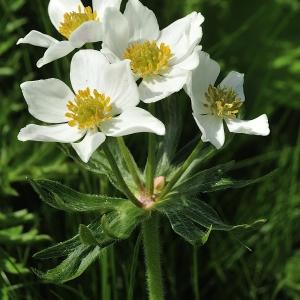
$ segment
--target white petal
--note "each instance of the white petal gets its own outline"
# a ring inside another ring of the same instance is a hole
[[[156,76],[152,78],[144,79],[139,86],[140,98],[143,102],[148,103],[156,102],[165,98],[176,92],[180,91],[187,82],[188,75],[188,71],[175,68],[168,73],[163,76]]]
[[[79,0],[50,0],[49,4],[48,9],[49,16],[52,23],[57,30],[59,29],[61,22],[63,22],[65,13],[76,12],[78,12],[79,5],[82,9],[84,8],[81,1]]]
[[[244,81],[244,74],[239,73],[234,71],[231,71],[220,84],[221,87],[225,87],[233,89],[238,95],[240,98],[240,99],[244,101],[245,99],[243,87]]]
[[[199,64],[199,55],[201,51],[202,47],[200,46],[196,46],[194,50],[191,55],[187,56],[183,61],[176,65],[176,68],[180,68],[191,71],[195,69]]]
[[[93,0],[93,10],[97,12],[97,13],[100,17],[100,22],[103,17],[105,10],[110,7],[113,7],[119,10],[120,9],[121,1],[122,0]]]
[[[128,0],[124,14],[128,22],[129,26],[129,32],[130,42],[133,42],[145,40],[157,40],[159,33],[159,26],[155,14],[138,0]]]
[[[72,146],[75,150],[83,162],[87,163],[92,155],[99,146],[105,141],[106,137],[103,133],[99,132],[96,132],[88,131],[86,135],[83,139],[83,140],[77,143],[72,143]]]
[[[104,15],[104,37],[103,48],[107,48],[111,51],[117,56],[121,59],[123,59],[123,55],[128,46],[129,40],[129,30],[128,21],[120,11],[112,8],[106,8]]]
[[[111,51],[111,50],[104,46],[102,46],[101,53],[104,54],[107,59],[110,63],[114,63],[120,61],[121,59]]]
[[[29,44],[35,46],[41,47],[48,48],[53,44],[58,42],[58,41],[50,36],[34,30],[31,30],[24,38],[20,38],[17,43],[17,45],[22,44]]]
[[[28,105],[29,111],[33,116],[39,120],[46,122],[53,123],[58,123],[67,122],[67,118],[64,116],[67,111],[67,102],[74,99],[74,95],[70,88],[61,81],[57,79],[49,79],[45,80],[31,81],[21,84],[21,88],[25,99]]]
[[[81,50],[74,55],[71,65],[71,82],[75,91],[85,89],[88,87],[92,90],[96,89],[97,91],[105,94],[105,95],[110,97],[113,108],[113,114],[118,114],[127,108],[136,106],[139,102],[139,96],[137,86],[132,74],[129,61],[122,61],[111,65],[100,51],[92,50]]]
[[[172,64],[178,63],[184,59],[193,52],[194,48],[198,45],[202,37],[202,30],[201,25],[204,20],[203,16],[199,13],[193,12],[185,17],[176,21],[161,31],[159,42],[162,42],[170,46],[174,57],[172,60]]]
[[[225,139],[225,135],[223,121],[222,119],[211,115],[207,115],[193,114],[195,120],[198,126],[202,133],[202,141],[211,143],[218,149],[219,149],[224,145]]]
[[[97,21],[89,21],[84,23],[80,26],[73,32],[72,33],[69,38],[70,43],[72,44],[74,48],[81,48],[84,44],[88,43],[92,43],[102,41],[103,35],[103,24]]]
[[[197,114],[206,113],[206,108],[202,105],[206,102],[205,97],[205,93],[207,92],[209,85],[214,85],[218,76],[220,72],[220,67],[218,63],[210,58],[208,54],[204,52],[199,52],[199,63],[196,69],[193,70],[188,80],[187,85],[187,92],[190,97],[192,101],[192,105],[194,113]]]
[[[49,47],[44,54],[44,55],[37,63],[37,67],[40,68],[45,65],[53,61],[63,57],[67,55],[74,50],[74,48],[69,41],[62,41],[54,44]]]
[[[72,86],[75,92],[86,89],[88,87],[92,90],[96,89],[100,92],[105,92],[102,90],[104,78],[103,73],[104,68],[109,65],[109,63],[105,56],[99,51],[95,50],[79,50],[73,57],[71,63],[70,78]]]
[[[74,127],[71,127],[67,124],[52,125],[48,126],[43,126],[31,124],[20,130],[18,137],[19,141],[40,141],[51,142],[70,143],[75,142],[81,138],[86,133]]]
[[[128,109],[119,116],[109,121],[104,122],[101,126],[101,130],[108,136],[114,136],[114,137],[127,135],[135,133],[143,132],[147,132],[154,133],[160,135],[165,135],[165,127],[163,123],[153,116],[147,111],[137,107]]]
[[[118,114],[123,112],[129,108],[134,107],[139,104],[139,94],[138,87],[132,73],[129,60],[118,62],[107,66],[103,71],[103,90],[111,99],[111,103],[113,107],[113,114]]]
[[[236,119],[226,119],[225,121],[230,132],[247,134],[254,135],[260,135],[265,136],[269,135],[270,132],[268,120],[267,116],[264,114],[255,119],[247,121]]]

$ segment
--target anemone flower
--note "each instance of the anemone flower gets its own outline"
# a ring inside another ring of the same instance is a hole
[[[219,85],[215,86],[215,83],[220,72],[220,67],[217,62],[211,59],[208,54],[204,52],[199,52],[199,64],[197,68],[193,70],[187,84],[187,92],[190,97],[192,102],[193,114],[195,120],[202,133],[202,141],[212,143],[218,149],[222,147],[225,141],[224,122],[225,122],[229,131],[234,133],[238,133],[267,136],[270,132],[267,116],[264,114],[250,121],[245,121],[238,118],[240,110],[244,103],[245,99],[243,88],[244,79],[244,75],[234,71],[230,72],[227,76]]]
[[[57,59],[64,57],[77,48],[81,48],[84,44],[102,41],[103,35],[103,19],[105,10],[109,7],[120,8],[121,0],[93,0],[93,7],[85,7],[80,0],[50,0],[48,11],[51,22],[58,31],[66,40],[59,41],[50,36],[34,30],[29,33],[23,38],[19,39],[18,44],[30,44],[36,46],[47,48],[47,49],[42,58],[37,62],[37,66],[41,67]]]
[[[204,20],[203,16],[199,13],[194,12],[181,19],[176,21],[161,31],[154,13],[137,0],[129,0],[123,15],[118,9],[108,8],[104,14],[104,34],[103,47],[102,51],[111,62],[127,59],[131,60],[131,68],[136,80],[140,80],[139,89],[141,100],[147,103],[158,101],[180,90],[185,85],[189,71],[195,68],[198,64],[198,57],[197,52],[201,50],[199,43],[202,37],[202,30],[201,25]]]
[[[165,134],[164,124],[145,110],[137,107],[139,100],[138,90],[130,68],[130,62],[126,61],[110,64],[100,51],[92,50],[81,50],[74,55],[71,64],[70,77],[73,91],[64,83],[57,79],[50,79],[26,82],[21,85],[22,92],[29,108],[29,112],[36,118],[41,121],[54,124],[55,125],[39,125],[31,124],[20,130],[18,138],[21,142],[29,140],[51,142],[70,143],[83,161],[87,162],[93,153],[105,140],[107,136],[117,137],[140,132],[149,132],[161,135]]]

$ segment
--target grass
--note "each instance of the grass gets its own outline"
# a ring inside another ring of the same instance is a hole
[[[221,63],[224,73],[234,69],[246,74],[246,104],[245,117],[249,119],[265,112],[269,115],[272,134],[268,138],[236,136],[230,145],[216,157],[214,163],[227,161],[234,159],[240,162],[240,168],[234,171],[240,177],[257,177],[272,169],[278,169],[277,176],[257,185],[242,189],[203,195],[203,199],[214,205],[223,218],[231,223],[248,223],[260,218],[267,218],[265,225],[246,231],[233,234],[214,233],[203,248],[194,249],[171,231],[167,222],[161,221],[163,266],[168,298],[173,299],[287,299],[300,299],[299,257],[300,203],[299,169],[300,145],[299,113],[300,107],[300,44],[299,29],[300,5],[298,0],[271,0],[261,1],[215,0],[157,1],[142,1],[156,12],[162,26],[194,10],[201,11],[206,18],[204,26],[203,49]],[[65,214],[44,206],[26,181],[26,176],[37,178],[54,178],[86,192],[97,192],[105,190],[107,182],[93,178],[82,170],[77,170],[71,161],[67,160],[56,146],[37,143],[20,143],[15,139],[19,129],[32,119],[27,112],[19,87],[22,81],[53,76],[68,79],[70,57],[37,70],[34,63],[42,54],[42,50],[25,46],[15,47],[16,40],[33,28],[58,36],[49,22],[44,1],[0,0],[1,15],[0,50],[0,129],[1,133],[0,186],[0,197],[1,213],[5,214],[25,208],[33,214],[35,220],[30,226],[58,241],[69,238],[76,232],[78,225],[90,219],[90,215]],[[131,239],[109,248],[91,268],[79,278],[67,284],[59,285],[42,282],[29,272],[9,272],[0,263],[0,299],[65,299],[71,296],[75,299],[146,299],[145,281],[140,234],[136,232]],[[0,240],[1,253],[7,253],[12,267],[20,263],[25,267],[46,267],[30,257],[33,253],[50,244],[49,242],[10,245]],[[195,135],[196,126],[192,123],[185,126],[181,144],[183,145]],[[184,98],[186,114],[190,113],[189,103]],[[132,145],[134,154],[138,155],[142,150]]]

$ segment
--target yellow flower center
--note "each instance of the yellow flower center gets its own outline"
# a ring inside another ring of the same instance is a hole
[[[79,26],[88,21],[98,21],[99,23],[99,19],[97,16],[97,12],[93,12],[92,8],[90,6],[86,7],[85,7],[82,12],[82,8],[79,4],[78,8],[78,12],[74,12],[74,11],[67,13],[64,14],[64,18],[63,22],[61,22],[59,29],[59,31],[62,35],[68,39],[70,36]]]
[[[69,111],[64,115],[71,120],[67,123],[72,127],[78,126],[79,129],[91,129],[99,127],[103,121],[110,120],[112,117],[112,107],[110,103],[110,97],[105,96],[105,94],[100,93],[95,89],[92,94],[90,90],[88,87],[84,90],[79,90],[75,96],[74,100],[68,102],[67,107]]]
[[[205,94],[206,99],[208,103],[204,105],[210,108],[213,115],[217,116],[221,118],[236,118],[242,105],[243,105],[243,101],[239,97],[236,92],[232,89],[219,87],[215,87],[210,85],[207,92]]]
[[[135,43],[129,46],[123,55],[123,58],[131,60],[131,68],[135,74],[143,78],[148,77],[154,75],[159,75],[168,70],[169,68],[169,62],[173,55],[169,46],[163,43],[158,46],[155,41],[148,41],[141,43]]]

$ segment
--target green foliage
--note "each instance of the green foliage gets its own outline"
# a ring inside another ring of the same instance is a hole
[[[119,207],[126,200],[119,198],[112,198],[107,196],[95,195],[90,195],[81,193],[74,190],[64,185],[54,181],[46,180],[31,180],[30,182],[43,201],[54,208],[66,211],[73,212],[89,212],[98,211],[105,212],[113,210]]]
[[[195,194],[211,192],[228,189],[230,188],[234,189],[246,187],[246,186],[261,182],[273,176],[274,176],[275,171],[271,172],[264,176],[258,178],[245,180],[238,180],[230,178],[226,173],[234,168],[234,163],[230,162],[222,165],[216,166],[206,170],[201,171],[179,182],[174,188],[173,193],[176,194],[182,194],[195,195]]]
[[[211,229],[210,229],[206,231],[199,226],[199,225],[189,218],[183,213],[179,211],[170,211],[167,215],[171,225],[174,231],[184,239],[193,245],[197,245],[199,244],[203,245],[206,243],[211,231]]]
[[[90,246],[94,245],[94,246],[98,244],[98,243],[92,231],[86,226],[82,224],[80,224],[79,229],[79,235],[81,243],[85,244],[86,245],[90,245]]]
[[[19,211],[4,213],[0,213],[0,262],[1,278],[7,278],[7,276],[20,276],[20,277],[28,275],[30,271],[26,265],[24,260],[19,261],[9,253],[13,253],[11,249],[25,245],[32,246],[39,244],[42,242],[49,241],[51,237],[39,234],[37,229],[33,228],[29,230],[25,230],[25,226],[32,225],[31,223],[36,222],[36,217],[25,209]],[[0,280],[0,295],[2,300],[9,297],[9,293],[5,289],[5,284]]]
[[[56,267],[47,271],[47,272],[43,273],[39,271],[35,270],[35,272],[41,279],[49,281],[58,282],[65,282],[73,279],[81,275],[86,269],[98,256],[100,252],[100,248],[97,246],[79,245],[63,262]]]
[[[135,228],[147,217],[147,213],[143,210],[133,205],[129,200],[96,195],[89,195],[77,192],[70,188],[54,181],[44,180],[31,181],[31,183],[40,196],[42,200],[52,207],[66,211],[77,212],[93,212],[97,214],[96,220],[88,226],[80,224],[78,233],[74,238],[58,244],[35,254],[35,258],[46,259],[67,256],[67,258],[57,266],[44,273],[36,270],[36,274],[41,278],[48,281],[61,282],[69,281],[81,275],[86,269],[97,257],[103,249],[121,239],[127,239]]]
[[[7,255],[5,252],[1,252],[0,257],[0,267],[3,272],[10,274],[18,274],[22,275],[27,274],[29,273],[29,269],[26,268],[23,264],[19,263],[17,263],[16,259],[12,257]]]
[[[28,231],[24,231],[24,224],[29,222],[33,222],[35,219],[34,215],[30,214],[27,210],[23,210],[10,213],[6,214],[0,213],[0,245],[8,245],[33,244],[41,242],[49,239],[48,235],[40,235],[36,229],[32,229]]]
[[[299,274],[300,262],[300,253],[298,250],[293,256],[289,258],[285,267],[284,274],[281,283],[280,283],[276,292],[278,293],[280,289],[285,289],[292,298],[296,298],[298,295],[300,291],[300,278]]]
[[[223,232],[211,234],[208,221],[204,227],[191,219],[192,214],[187,217],[177,211],[167,215],[175,231],[193,244],[204,243],[209,235],[209,242],[199,250],[199,284],[201,298],[218,299],[262,299],[299,300],[298,278],[299,212],[300,197],[299,182],[299,100],[300,96],[299,47],[299,0],[255,1],[190,0],[182,1],[172,1],[144,0],[144,4],[150,6],[161,18],[161,28],[184,14],[194,10],[200,10],[206,18],[204,25],[203,49],[209,52],[213,58],[221,62],[224,72],[234,69],[245,73],[247,119],[266,111],[270,119],[272,135],[264,140],[254,137],[235,137],[232,144],[213,158],[213,165],[223,164],[233,158],[238,161],[234,173],[237,178],[256,178],[267,173],[265,169],[279,169],[277,175],[243,189],[196,195],[195,206],[199,201],[209,205],[218,211],[218,221],[227,219],[229,224],[238,224],[262,217],[269,220],[256,230],[237,231],[224,237]],[[88,167],[100,176],[96,179],[83,169],[79,172],[75,171],[72,161],[66,160],[52,144],[19,143],[16,139],[18,129],[33,120],[27,113],[18,84],[26,80],[45,78],[52,74],[59,78],[68,76],[68,63],[62,67],[54,63],[37,72],[33,62],[41,56],[42,52],[32,47],[15,47],[16,40],[33,28],[58,36],[49,21],[46,8],[47,2],[36,0],[31,2],[2,0],[0,4],[1,12],[0,53],[0,153],[0,193],[5,201],[1,203],[0,230],[7,228],[4,223],[9,221],[17,240],[22,241],[22,235],[30,232],[32,214],[21,213],[20,223],[12,212],[6,213],[4,207],[12,207],[11,211],[28,206],[34,213],[34,221],[39,215],[44,231],[50,232],[55,241],[68,239],[78,228],[79,224],[92,224],[87,226],[98,242],[102,239],[94,235],[99,218],[93,223],[95,216],[57,213],[53,209],[42,206],[32,190],[20,183],[28,176],[32,178],[57,178],[82,192],[108,194],[112,189],[102,175],[107,176],[116,188],[120,189],[102,152],[96,153]],[[0,253],[0,270],[5,266],[8,277],[0,276],[0,299],[81,299],[98,299],[102,288],[98,275],[99,268],[96,263],[78,280],[62,285],[47,284],[39,286],[40,282],[25,271],[22,281],[17,275],[8,273],[17,265],[19,270],[26,266],[32,266],[35,262],[26,263],[32,247],[13,243],[12,247],[1,244],[8,254]],[[108,254],[103,260],[107,266],[106,271],[101,267],[101,275],[108,283],[107,299],[124,299],[127,291],[135,287],[132,298],[144,299],[139,283],[145,281],[138,254],[134,253],[134,242],[113,243],[115,247],[83,245],[78,233],[74,238],[58,244],[38,253],[35,257],[41,259],[53,258],[55,264],[59,258],[70,257],[78,249],[83,250],[82,255],[85,266],[91,261],[101,247],[106,249]],[[168,228],[169,224],[165,223],[161,226],[163,245],[166,296],[171,299],[194,298],[190,274],[190,267],[195,267],[191,259],[191,252],[183,240],[172,235]],[[182,131],[168,133],[168,151],[162,143],[158,150],[159,165],[156,175],[170,174],[183,160],[185,151],[191,149],[194,143],[188,143],[196,134],[194,121],[183,112],[190,111],[190,105],[181,94],[177,99],[168,99],[168,105],[160,107],[158,113],[171,112],[167,128],[181,125],[178,115],[182,116],[184,124]],[[82,262],[68,260],[70,267],[61,276],[53,271],[49,276],[59,280],[63,277],[68,279],[80,273],[84,267]],[[110,228],[113,215],[104,217],[108,245],[118,234],[117,227]],[[140,157],[145,153],[144,141],[141,136],[138,143],[131,143],[135,156]],[[132,280],[128,280],[130,268],[133,262],[139,266]],[[193,168],[192,173],[205,172],[202,164]],[[57,206],[66,204],[58,198],[52,199]],[[122,172],[128,180],[125,163],[121,163]],[[185,150],[174,156],[175,151],[182,146]],[[176,146],[176,140],[181,132],[181,142]],[[117,220],[123,220],[126,213],[121,213]],[[23,234],[18,227],[23,225]],[[18,193],[20,197],[10,198]],[[9,239],[10,233],[4,236]]]
[[[20,128],[28,122],[28,115],[23,113],[25,110],[25,106],[19,85],[26,80],[32,80],[35,76],[34,65],[32,64],[27,50],[15,47],[17,40],[25,34],[24,27],[28,22],[28,16],[24,17],[24,9],[26,12],[28,4],[25,0],[18,0],[14,1],[2,0],[0,3],[1,14],[0,23],[1,30],[0,35],[0,80],[1,84],[0,91],[0,108],[1,112],[0,119],[0,193],[4,195],[11,195],[16,196],[17,192],[13,185],[18,182],[26,180],[26,176],[40,177],[42,174],[53,175],[57,175],[67,173],[68,169],[63,157],[59,155],[54,145],[43,145],[21,144],[16,138]]]
[[[70,146],[63,144],[62,143],[61,148],[65,154],[71,158],[76,164],[80,166],[84,169],[97,175],[102,176],[106,176],[114,187],[121,192],[124,193],[123,189],[118,182],[115,176],[107,158],[103,150],[100,150],[94,153],[91,159],[87,163],[83,163],[78,157],[78,156]],[[130,186],[132,189],[136,189],[135,185],[132,183],[131,176],[128,171],[123,157],[119,154],[120,150],[117,141],[114,139],[108,139],[106,142],[109,148],[117,162],[118,166],[120,169],[125,180]]]

